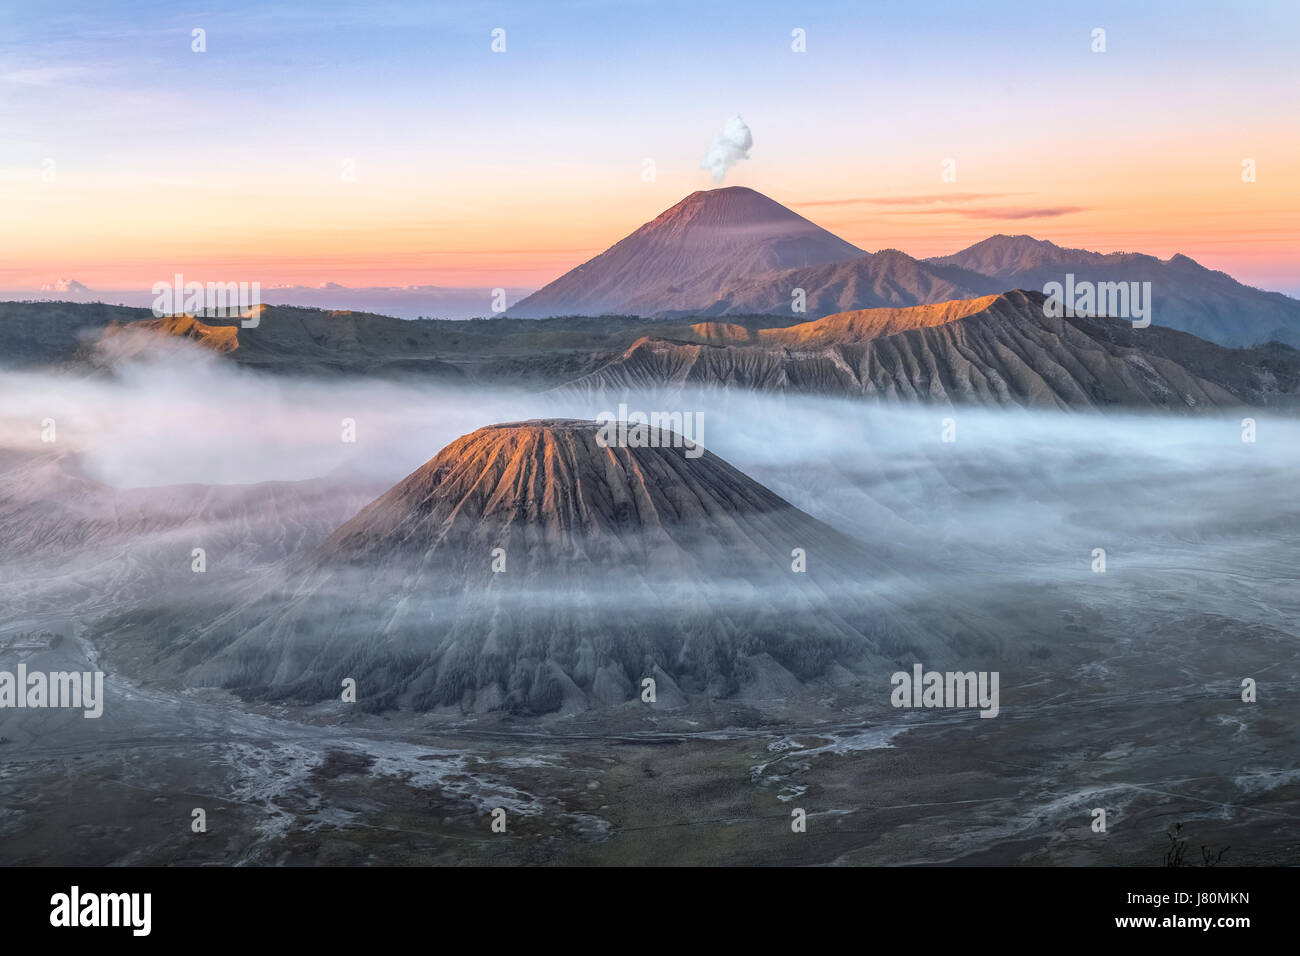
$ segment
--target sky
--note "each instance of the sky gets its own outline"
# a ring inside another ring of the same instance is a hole
[[[100,289],[147,288],[179,271],[197,280],[306,284],[538,287],[599,252],[690,193],[715,186],[699,161],[730,115],[742,114],[755,140],[749,157],[729,170],[724,184],[753,187],[868,251],[894,247],[918,257],[948,254],[995,233],[1023,234],[1098,251],[1181,252],[1250,284],[1300,296],[1300,68],[1295,55],[1300,2],[1160,2],[818,3],[551,0],[546,3],[185,3],[6,0],[0,7],[0,288],[23,289],[66,277]],[[505,52],[492,51],[495,29],[505,30]],[[804,53],[791,49],[796,28],[807,36]],[[1255,182],[1242,181],[1246,159],[1254,160]],[[1105,30],[1105,52],[1093,52],[1097,28]],[[204,30],[205,52],[193,51],[195,29]]]

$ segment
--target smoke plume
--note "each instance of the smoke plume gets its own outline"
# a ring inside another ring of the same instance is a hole
[[[724,181],[727,170],[738,161],[749,158],[748,151],[753,147],[753,138],[750,130],[738,113],[727,121],[723,131],[715,137],[700,164],[702,169],[710,170],[716,184],[720,184]]]

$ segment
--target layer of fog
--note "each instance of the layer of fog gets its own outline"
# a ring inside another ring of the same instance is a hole
[[[247,371],[195,347],[172,345],[157,354],[121,363],[110,378],[34,373],[0,374],[0,447],[32,455],[62,454],[90,479],[120,489],[181,485],[316,480],[379,489],[395,483],[454,439],[486,424],[546,417],[594,417],[624,401],[630,410],[702,416],[704,445],[807,512],[856,538],[867,548],[888,546],[908,553],[909,581],[958,601],[1042,582],[1080,589],[1116,588],[1115,600],[1137,603],[1168,579],[1168,599],[1221,603],[1225,587],[1245,597],[1231,613],[1295,631],[1287,590],[1300,540],[1300,512],[1293,486],[1300,460],[1300,423],[1262,411],[1255,414],[1255,441],[1244,441],[1242,415],[1183,416],[1038,412],[873,404],[843,400],[716,392],[678,397],[667,408],[652,396],[626,395],[598,407],[576,399],[497,388],[450,388],[357,379],[283,379]],[[220,531],[228,537],[251,520],[243,513]],[[55,421],[56,441],[41,442],[43,421]],[[5,573],[17,590],[22,565],[8,564]],[[1097,573],[1098,549],[1105,549],[1106,573]],[[355,441],[346,441],[347,421],[355,424]],[[186,541],[204,534],[191,526]]]

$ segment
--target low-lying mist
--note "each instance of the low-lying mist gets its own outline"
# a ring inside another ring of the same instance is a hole
[[[683,393],[666,408],[656,395],[629,393],[598,404],[563,395],[482,386],[453,388],[376,380],[285,378],[250,372],[194,346],[171,344],[118,361],[109,376],[27,372],[0,375],[0,559],[11,613],[32,614],[74,604],[92,616],[121,612],[142,593],[192,586],[190,548],[208,546],[217,575],[297,560],[364,503],[417,468],[455,438],[489,424],[538,418],[593,418],[602,412],[680,413],[700,423],[705,447],[811,515],[889,558],[889,569],[860,582],[864,600],[888,597],[892,607],[967,612],[1011,641],[1049,641],[1043,616],[1077,602],[1125,614],[1137,630],[1148,615],[1217,614],[1226,629],[1261,627],[1290,639],[1296,636],[1293,580],[1300,530],[1294,478],[1300,465],[1300,422],[1269,412],[1191,416],[1041,412],[885,404],[738,392]],[[180,485],[233,485],[216,502]],[[267,482],[303,483],[292,496]],[[187,514],[187,501],[207,501]],[[58,465],[31,471],[51,457]]]

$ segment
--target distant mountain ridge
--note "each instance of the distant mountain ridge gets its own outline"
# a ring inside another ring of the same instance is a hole
[[[1026,235],[995,235],[950,255],[918,259],[892,248],[868,253],[766,196],[746,187],[726,187],[694,192],[606,250],[529,295],[522,289],[463,289],[428,286],[349,288],[330,281],[314,286],[265,287],[261,296],[265,304],[367,312],[403,317],[489,317],[504,304],[507,318],[623,316],[662,319],[690,317],[771,315],[802,321],[860,309],[924,305],[1064,282],[1068,274],[1078,282],[1151,282],[1152,323],[1237,348],[1275,341],[1300,347],[1300,299],[1251,287],[1178,253],[1166,260],[1136,252],[1102,253],[1062,246]],[[151,293],[93,291],[75,280],[62,279],[35,292],[0,293],[0,297],[151,306]]]
[[[1232,346],[1249,346],[1275,340],[1300,347],[1300,300],[1247,286],[1221,271],[1208,269],[1186,255],[1176,254],[1166,260],[1140,253],[1122,252],[1106,254],[1064,247],[1025,235],[1011,236],[996,235],[951,255],[924,260],[928,266],[960,268],[986,276],[1006,287],[1042,289],[1047,282],[1062,282],[1068,273],[1078,282],[1152,282],[1153,324],[1188,332],[1208,340]]]
[[[246,368],[287,375],[407,377],[450,383],[497,383],[514,388],[586,393],[644,386],[671,390],[691,386],[788,391],[892,400],[1093,408],[1110,406],[1184,409],[1283,405],[1296,401],[1300,351],[1282,344],[1235,350],[1157,325],[1135,330],[1129,321],[1105,318],[1048,318],[1040,292],[1021,291],[957,299],[927,305],[849,310],[808,322],[791,322],[775,316],[695,317],[678,320],[574,317],[549,320],[411,321],[359,313],[263,307],[257,327],[243,328],[239,319],[198,319],[183,314],[155,320],[148,312],[55,303],[0,303],[0,332],[8,346],[0,360],[15,367],[110,371],[120,362],[160,354],[187,356],[185,343]]]
[[[1295,404],[1300,390],[1300,353],[1283,345],[1247,350],[1229,349],[1177,331],[1156,326],[1135,330],[1129,322],[1110,318],[1055,318],[1047,316],[1042,293],[1022,290],[975,299],[904,308],[851,311],[784,328],[754,330],[718,323],[700,323],[692,328],[692,340],[644,337],[611,363],[556,390],[562,393],[611,401],[633,390],[676,395],[686,388],[744,389],[878,399],[882,401],[1082,409],[1116,406],[1177,411],[1246,405]]]
[[[335,282],[324,282],[316,285],[261,285],[260,302],[271,305],[362,311],[407,319],[428,318],[461,319],[493,316],[501,306],[519,301],[532,289],[503,286],[504,304],[495,288],[454,287],[426,285],[352,287]],[[101,303],[132,308],[151,308],[157,297],[150,289],[92,289],[74,279],[43,283],[38,289],[16,289],[0,291],[0,300],[34,301],[55,301],[84,304]]]
[[[55,292],[80,294],[94,292],[89,287],[74,279],[63,278],[55,281],[42,284],[39,291],[46,292]]]
[[[1071,273],[1080,281],[1152,282],[1153,322],[1229,346],[1251,346],[1272,340],[1300,346],[1300,300],[1252,288],[1180,254],[1165,260],[1138,253],[1102,253],[1066,248],[1025,235],[991,237],[951,255],[919,260],[891,248],[868,254],[755,191],[740,186],[694,193],[624,239],[516,304],[506,314],[519,318],[612,314],[667,318],[688,316],[785,315],[796,321],[865,308],[917,306],[1020,289],[1038,289]]]

